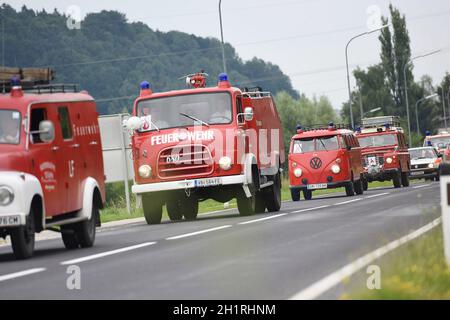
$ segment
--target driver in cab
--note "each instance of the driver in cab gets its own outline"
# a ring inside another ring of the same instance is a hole
[[[14,144],[18,144],[19,142],[20,132],[19,127],[19,123],[18,119],[14,119],[15,114],[12,114],[11,118],[7,115],[0,115],[0,143]]]

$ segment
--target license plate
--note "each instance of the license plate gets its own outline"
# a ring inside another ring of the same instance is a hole
[[[222,185],[222,179],[220,178],[205,178],[207,179],[202,179],[194,180],[194,187],[206,187]]]
[[[15,226],[20,225],[20,216],[18,215],[14,215],[12,216],[0,216],[0,226]]]
[[[377,165],[377,161],[376,157],[368,157],[368,164],[369,166],[373,166]]]
[[[410,175],[414,176],[418,175],[422,175],[426,172],[422,171],[415,171],[410,173],[412,174]]]
[[[307,189],[312,190],[322,189],[326,189],[327,188],[327,184],[309,184],[311,185],[307,185]]]

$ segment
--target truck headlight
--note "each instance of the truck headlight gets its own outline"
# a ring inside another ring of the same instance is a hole
[[[386,163],[391,164],[393,161],[394,160],[390,157],[387,157],[386,159]]]
[[[232,166],[232,161],[230,157],[226,156],[219,158],[219,167],[223,170],[230,170]]]
[[[300,168],[296,168],[294,171],[295,178],[296,177],[298,178],[302,176],[302,170]]]
[[[143,165],[139,167],[138,172],[140,177],[145,178],[149,178],[151,176],[152,170],[150,166],[148,165]]]
[[[331,168],[331,171],[335,174],[336,174],[340,173],[341,169],[340,166],[335,164],[335,166],[334,164]]]
[[[431,162],[428,166],[428,168],[435,168],[435,165],[432,163]]]
[[[14,195],[13,191],[9,187],[3,186],[1,186],[0,189],[0,205],[2,206],[6,206],[10,204],[14,199]]]

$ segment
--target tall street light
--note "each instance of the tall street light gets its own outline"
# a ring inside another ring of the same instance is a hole
[[[365,113],[364,114],[363,116],[365,117],[366,115],[380,111],[382,108],[380,107],[376,107],[378,108],[374,108],[370,110]]]
[[[419,119],[418,114],[418,108],[419,104],[423,102],[424,101],[434,98],[438,96],[438,94],[432,94],[417,101],[415,106],[416,118],[417,133],[420,137]]]
[[[414,57],[408,60],[405,64],[403,68],[403,72],[405,89],[405,99],[406,103],[407,121],[408,127],[409,141],[409,145],[412,146],[411,126],[410,122],[409,101],[407,83],[406,70],[409,65],[413,63],[413,61],[417,59],[426,57],[437,53],[441,51],[442,50],[437,50],[432,52]]]
[[[223,68],[223,72],[227,73],[226,63],[225,56],[224,40],[223,33],[222,14],[221,10],[221,6],[222,0],[219,0],[219,16],[220,26],[221,38],[222,54]]]
[[[443,110],[443,114],[445,130],[447,131],[447,125],[446,112],[445,107],[446,109],[445,100],[445,90],[443,86],[442,89],[442,98]]]
[[[381,30],[390,26],[390,24],[386,24],[376,29],[359,34],[351,38],[348,42],[345,49],[346,62],[347,76],[348,87],[349,99],[350,119],[352,128],[354,128],[354,122],[352,106],[352,97],[350,81],[350,76],[348,58],[348,49],[351,42],[356,39],[363,36],[368,35]]]

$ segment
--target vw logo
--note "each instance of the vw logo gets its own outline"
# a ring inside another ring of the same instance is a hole
[[[316,157],[315,157],[311,159],[310,164],[311,168],[315,169],[319,169],[322,165],[322,160],[320,158]]]

